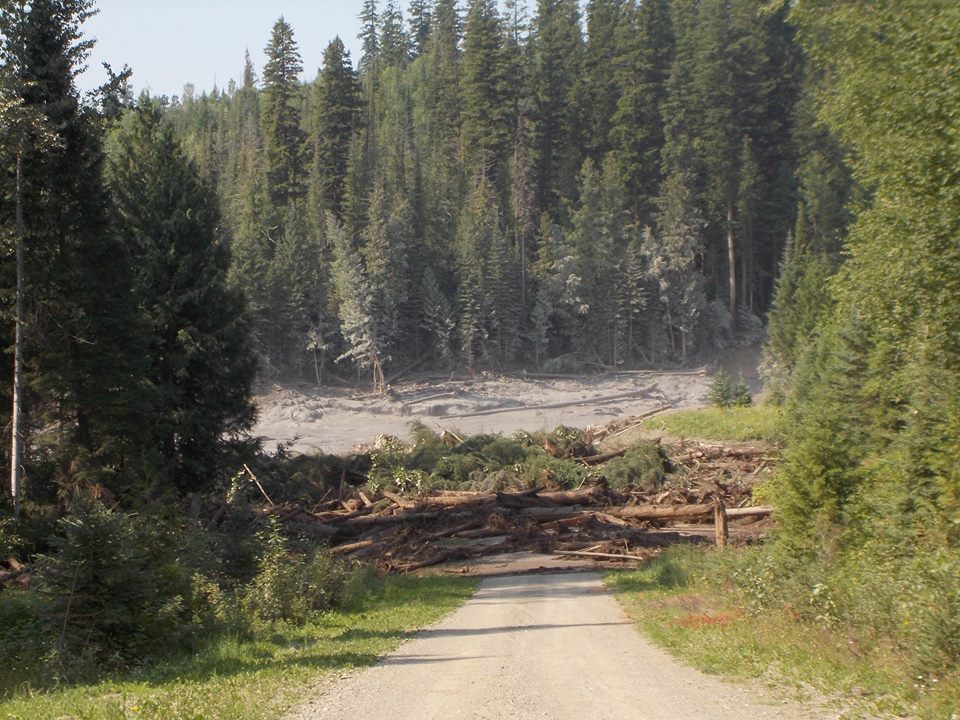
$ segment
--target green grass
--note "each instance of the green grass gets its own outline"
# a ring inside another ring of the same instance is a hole
[[[140,673],[116,678],[93,685],[75,686],[52,692],[32,693],[24,687],[15,697],[0,702],[0,718],[7,720],[41,720],[68,717],[78,720],[266,720],[282,717],[285,711],[308,698],[304,689],[335,672],[370,665],[380,656],[398,646],[411,631],[435,621],[466,600],[476,588],[475,582],[462,578],[421,578],[390,578],[358,611],[329,613],[306,627],[272,626],[252,641],[223,636],[195,655],[168,660]]]
[[[757,679],[780,688],[800,701],[818,698],[840,712],[838,718],[908,717],[943,720],[960,718],[960,676],[947,676],[931,687],[920,689],[902,657],[889,648],[860,645],[855,629],[824,626],[801,618],[800,614],[788,608],[758,612],[745,611],[749,598],[724,580],[756,550],[729,550],[722,553],[673,548],[636,571],[610,573],[605,581],[641,631],[680,659],[707,673],[739,678]]]
[[[778,424],[781,416],[781,408],[770,403],[746,407],[714,408],[675,411],[659,415],[644,422],[645,429],[663,432],[674,437],[729,441],[743,441],[760,440],[771,442],[779,442]]]

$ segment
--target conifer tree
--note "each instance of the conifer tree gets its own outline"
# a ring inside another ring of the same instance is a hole
[[[374,393],[386,392],[386,386],[383,368],[384,356],[374,305],[374,295],[360,254],[353,248],[348,235],[332,214],[327,213],[327,234],[334,248],[333,283],[336,294],[342,335],[348,346],[347,350],[337,360],[351,359],[361,368],[371,368],[373,375]]]
[[[620,55],[617,41],[618,30],[628,19],[628,3],[624,0],[590,0],[586,6],[587,28],[587,41],[585,50],[584,69],[587,103],[584,122],[585,136],[593,162],[600,163],[611,148],[611,127],[620,95],[617,73],[613,72]]]
[[[193,491],[208,486],[217,476],[224,439],[249,429],[254,414],[249,395],[256,365],[248,347],[242,298],[226,285],[229,257],[216,236],[218,217],[216,197],[200,180],[196,168],[185,157],[158,105],[144,100],[118,131],[107,172],[115,202],[118,230],[130,251],[136,271],[134,290],[149,331],[147,355],[151,362],[144,374],[151,401],[148,425],[160,463],[160,477],[170,477],[182,491]]]
[[[631,213],[635,222],[641,225],[651,223],[662,174],[661,155],[664,143],[664,105],[674,41],[669,6],[666,0],[650,0],[639,5],[630,2],[622,12],[622,19],[615,32],[617,55],[612,66],[612,74],[616,82],[617,99],[609,125],[609,141],[626,194],[631,200]]]
[[[410,41],[404,28],[401,9],[397,4],[397,0],[387,0],[385,7],[379,17],[380,41],[380,55],[386,67],[403,66],[409,58]]]
[[[506,57],[504,52],[502,23],[494,0],[472,0],[467,15],[462,63],[461,91],[462,141],[465,172],[472,176],[482,172],[489,177],[496,177],[497,170],[503,168],[511,138],[511,106],[509,101]]]
[[[267,60],[263,73],[263,125],[270,199],[275,207],[285,208],[289,201],[302,197],[305,193],[304,134],[301,128],[301,92],[299,80],[302,64],[291,26],[281,16],[273,27],[270,41],[265,49]]]
[[[658,199],[659,211],[656,232],[648,228],[644,238],[643,247],[649,278],[655,283],[664,314],[664,322],[669,341],[668,353],[685,360],[696,342],[698,320],[705,303],[703,277],[697,265],[697,258],[703,254],[703,222],[693,199],[693,174],[684,158],[680,158],[676,169],[665,179],[662,196]]]
[[[582,80],[583,42],[580,25],[580,13],[576,0],[539,0],[532,38],[532,134],[538,190],[539,209],[558,214],[562,201],[576,199],[577,179],[582,160],[583,141],[582,110],[585,105],[582,95],[584,91]]]
[[[411,53],[413,58],[419,57],[426,49],[427,41],[431,31],[431,4],[426,0],[411,0],[408,10],[408,18]]]
[[[132,296],[130,263],[124,247],[110,231],[106,193],[101,179],[103,118],[94,108],[82,106],[74,79],[93,43],[82,38],[81,27],[93,10],[88,0],[37,0],[28,5],[8,3],[2,8],[3,66],[14,75],[12,102],[54,135],[55,142],[30,142],[22,147],[19,188],[3,188],[10,197],[19,196],[22,219],[25,313],[31,329],[22,349],[24,362],[29,369],[29,388],[34,424],[47,424],[53,464],[50,475],[63,482],[100,482],[113,477],[138,450],[139,426],[135,413],[143,399],[136,379],[141,369],[143,331]],[[6,228],[15,228],[14,207],[5,203],[0,220]],[[115,106],[116,87],[101,107]],[[17,175],[11,171],[2,181],[6,183]]]
[[[323,65],[316,83],[313,98],[313,117],[312,137],[314,154],[312,173],[312,180],[324,205],[338,216],[342,213],[350,143],[359,126],[358,120],[360,108],[359,87],[343,42],[337,37],[328,46],[324,54]]]
[[[364,0],[359,17],[361,24],[360,38],[362,45],[362,55],[359,62],[359,69],[362,74],[372,70],[380,54],[379,21],[379,14],[377,6],[377,0]]]

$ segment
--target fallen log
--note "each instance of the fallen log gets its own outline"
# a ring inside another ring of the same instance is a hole
[[[410,513],[400,513],[393,515],[368,515],[354,518],[346,522],[339,530],[342,531],[355,528],[356,527],[365,529],[374,526],[383,525],[400,524],[408,522],[417,522],[427,520],[434,520],[440,517],[441,513],[434,511]]]
[[[375,546],[377,543],[373,540],[368,539],[336,546],[330,549],[330,553],[336,555],[345,554]]]
[[[630,506],[603,508],[605,513],[622,519],[639,520],[667,520],[676,519],[707,518],[713,516],[715,508],[714,502],[706,504],[681,505],[673,506]],[[740,517],[769,515],[773,509],[768,507],[734,508],[726,511],[727,517]]]
[[[579,462],[586,466],[594,466],[602,464],[608,461],[625,455],[627,451],[626,448],[616,451],[600,455],[589,456],[577,458]]]
[[[424,539],[430,541],[451,537],[464,532],[484,527],[486,520],[471,520],[424,536]]]
[[[627,560],[638,562],[644,560],[643,557],[621,554],[594,552],[570,550],[561,550],[553,553],[558,556],[571,556],[606,559]]]
[[[773,513],[774,508],[767,506],[757,506],[755,507],[731,508],[726,509],[726,515],[729,519],[745,517],[759,517],[768,516]]]
[[[630,506],[605,508],[604,512],[617,518],[636,520],[664,520],[709,517],[714,514],[714,504],[705,504],[703,505],[656,506]]]

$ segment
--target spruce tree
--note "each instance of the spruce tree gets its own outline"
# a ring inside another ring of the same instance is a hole
[[[534,149],[539,208],[557,217],[563,200],[575,201],[583,149],[583,122],[582,113],[585,103],[583,97],[582,65],[584,48],[580,25],[580,13],[576,0],[539,0],[532,38],[532,145]]]
[[[299,80],[302,64],[291,26],[281,16],[273,27],[270,41],[265,49],[267,60],[263,72],[263,127],[270,199],[274,206],[282,209],[292,200],[300,198],[305,194],[304,135],[301,125],[301,90]]]
[[[183,492],[209,487],[218,475],[225,440],[249,428],[254,414],[249,397],[255,366],[248,344],[242,297],[226,285],[229,256],[215,234],[218,222],[217,201],[211,190],[200,181],[195,165],[187,160],[158,104],[144,100],[125,121],[115,137],[107,174],[115,202],[118,231],[129,249],[136,269],[134,291],[149,332],[147,353],[150,363],[143,376],[151,399],[148,426],[160,464],[160,477],[170,477]]]
[[[376,315],[374,295],[361,256],[352,246],[348,234],[332,214],[327,213],[327,234],[334,249],[333,283],[336,295],[342,335],[349,348],[337,360],[352,359],[360,368],[371,368],[373,375],[374,392],[381,393],[387,391],[383,367],[385,356],[378,331],[379,325]]]
[[[464,156],[464,171],[471,176],[481,172],[493,179],[504,166],[511,137],[511,107],[508,91],[509,76],[504,49],[502,23],[494,0],[471,0],[466,20],[461,81],[461,140]]]
[[[354,133],[358,130],[360,105],[359,86],[350,63],[349,54],[338,36],[326,48],[322,67],[313,92],[313,124],[311,133],[314,153],[312,172],[312,180],[324,205],[340,217],[342,212],[350,143]]]
[[[14,77],[12,102],[55,136],[40,144],[40,134],[22,147],[20,183],[6,194],[19,196],[22,222],[25,312],[31,330],[22,348],[30,382],[26,390],[33,408],[31,425],[48,427],[45,439],[53,466],[46,475],[64,483],[123,483],[132,478],[122,472],[126,460],[139,454],[142,422],[137,419],[142,387],[136,380],[142,367],[143,325],[139,322],[133,298],[129,256],[110,228],[106,194],[101,177],[104,118],[94,108],[82,105],[74,79],[93,43],[82,38],[81,27],[93,10],[88,0],[38,0],[27,5],[8,3],[2,9],[3,65]],[[5,203],[0,220],[13,234],[15,208]],[[4,184],[16,176],[4,173]],[[24,462],[36,462],[31,453]],[[106,94],[116,98],[116,88]]]
[[[431,4],[425,0],[411,0],[408,9],[408,18],[411,53],[413,58],[419,57],[426,49],[427,41],[431,31]]]
[[[363,0],[362,8],[358,17],[361,23],[360,38],[362,46],[362,55],[359,62],[359,69],[362,74],[372,70],[379,57],[380,51],[379,26],[379,16],[377,4],[377,0]]]

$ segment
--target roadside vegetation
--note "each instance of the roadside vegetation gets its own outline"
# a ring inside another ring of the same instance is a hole
[[[23,647],[35,646],[38,659],[44,657],[42,638],[33,637],[24,622],[32,617],[35,625],[40,625],[43,611],[32,592],[0,593],[0,644],[6,658],[0,703],[0,717],[12,720],[69,717],[91,720],[178,720],[185,717],[209,720],[274,720],[307,698],[303,690],[338,672],[369,665],[401,643],[410,632],[439,619],[471,595],[476,583],[464,578],[439,577],[420,579],[401,577],[382,578],[362,573],[348,575],[336,608],[288,621],[279,619],[282,607],[300,604],[304,595],[289,588],[278,588],[261,576],[250,588],[255,599],[235,609],[234,617],[212,634],[194,639],[194,648],[171,655],[154,655],[138,669],[127,671],[117,669],[93,684],[73,683],[64,678],[52,688],[46,665],[21,666]],[[19,637],[11,637],[10,622],[16,613]],[[16,654],[8,655],[13,641]],[[258,610],[248,609],[256,602]]]
[[[942,667],[923,663],[923,650],[875,625],[856,623],[841,617],[833,597],[836,592],[857,593],[858,589],[849,584],[829,588],[783,575],[776,570],[778,562],[771,547],[731,548],[721,552],[677,547],[647,562],[641,570],[610,573],[605,581],[641,631],[680,659],[710,674],[763,681],[797,699],[825,703],[845,719],[885,717],[909,717],[927,720],[955,719],[960,708],[960,672],[942,673]]]

